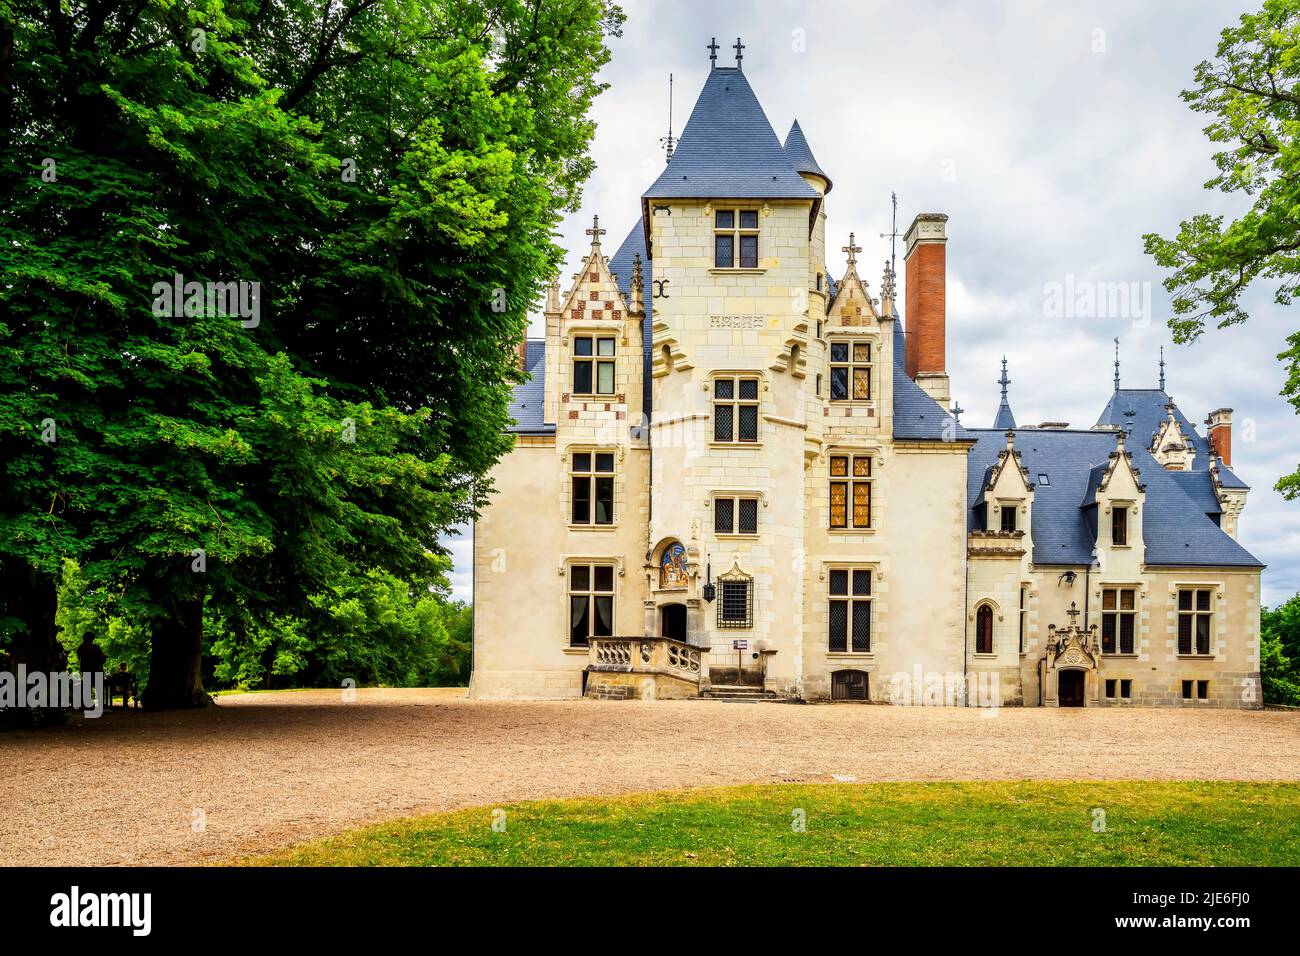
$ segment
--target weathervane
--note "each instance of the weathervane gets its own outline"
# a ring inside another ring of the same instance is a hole
[[[1159,387],[1162,392],[1166,389],[1165,369],[1165,361],[1163,355],[1163,345],[1160,348],[1159,375]]]
[[[896,239],[898,235],[897,226],[897,199],[896,194],[891,190],[892,215],[891,232],[879,234],[881,238],[890,238],[891,242],[890,272],[896,275]]]
[[[1119,340],[1117,336],[1114,340],[1115,353],[1114,366],[1114,388],[1117,393],[1120,389],[1120,370],[1119,347]]]
[[[670,161],[672,157],[676,143],[673,133],[672,108],[673,106],[673,74],[670,72],[670,89],[669,102],[668,133],[666,137],[660,138],[660,142],[665,145],[666,153],[666,160]]]

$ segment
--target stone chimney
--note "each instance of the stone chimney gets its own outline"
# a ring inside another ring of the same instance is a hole
[[[1223,461],[1224,465],[1231,467],[1232,408],[1220,408],[1210,413],[1207,420],[1208,438],[1214,453]]]
[[[905,361],[907,374],[946,410],[950,404],[950,385],[946,367],[946,213],[923,213],[917,215],[905,235],[906,302],[905,314],[906,344]]]

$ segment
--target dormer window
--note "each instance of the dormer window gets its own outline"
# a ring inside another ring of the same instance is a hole
[[[871,346],[869,342],[831,342],[830,351],[831,392],[830,397],[832,401],[871,400]]]
[[[1113,506],[1112,511],[1112,546],[1124,547],[1128,545],[1128,508],[1124,506]]]
[[[1005,505],[1000,507],[1000,511],[1001,531],[1006,533],[1015,532],[1017,529],[1017,509],[1013,506],[1007,506]]]
[[[573,393],[579,395],[600,394],[604,395],[615,394],[615,338],[609,337],[579,336],[573,340]]]
[[[758,265],[758,210],[721,209],[715,211],[715,268],[757,269]]]

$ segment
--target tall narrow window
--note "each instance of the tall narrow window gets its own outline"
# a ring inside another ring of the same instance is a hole
[[[1128,508],[1124,506],[1113,506],[1112,511],[1112,544],[1116,546],[1128,546]]]
[[[832,342],[831,347],[831,399],[835,401],[866,400],[871,399],[871,343],[853,342]]]
[[[758,442],[759,382],[758,378],[730,377],[722,377],[714,379],[714,440],[720,442]]]
[[[871,457],[867,455],[831,456],[830,463],[830,529],[866,529],[871,527],[872,480],[871,473]]]
[[[1017,530],[1017,508],[1013,505],[1007,505],[1003,504],[1000,508],[1001,531],[1006,532],[1013,532]]]
[[[1127,588],[1104,588],[1102,598],[1102,653],[1107,654],[1134,654],[1135,617],[1135,589]]]
[[[1212,588],[1185,588],[1178,591],[1178,653],[1182,655],[1209,655],[1211,651],[1212,613]]]
[[[599,394],[613,394],[615,390],[615,338],[581,336],[574,339],[574,354],[573,393],[578,395]]]
[[[715,210],[715,267],[753,269],[758,268],[758,210]]]
[[[976,617],[976,653],[983,654],[993,654],[993,613],[991,607],[983,603],[977,610]]]
[[[871,648],[871,571],[867,569],[832,569],[829,573],[829,630],[828,651],[833,652],[869,653]]]
[[[1027,587],[1022,586],[1019,590],[1019,652],[1023,654],[1026,649],[1027,613]]]
[[[572,461],[572,524],[611,525],[614,519],[614,453],[584,453],[574,453]]]
[[[612,636],[614,619],[614,569],[611,564],[571,564],[569,576],[570,625],[570,645],[576,647],[587,647],[591,638]]]

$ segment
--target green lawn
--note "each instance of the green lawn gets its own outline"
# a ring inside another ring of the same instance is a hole
[[[1106,782],[1096,783],[982,783],[785,784],[639,794],[612,798],[533,802],[503,806],[505,832],[493,831],[493,806],[385,823],[238,863],[260,865],[598,865],[1300,865],[1300,784]],[[1094,809],[1105,810],[1105,832],[1094,832]],[[806,832],[795,832],[796,810],[804,814]]]

